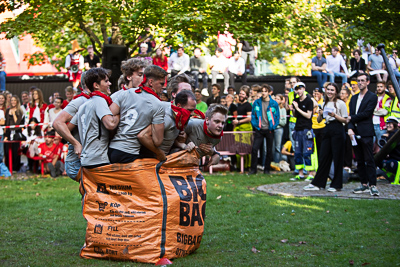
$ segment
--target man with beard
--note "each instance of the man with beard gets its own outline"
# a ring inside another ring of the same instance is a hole
[[[351,139],[356,141],[357,145],[353,147],[357,163],[357,168],[361,183],[360,187],[353,190],[353,193],[359,194],[360,193],[369,193],[374,196],[379,196],[379,192],[376,187],[376,169],[373,154],[373,141],[374,131],[372,117],[373,117],[373,113],[377,103],[377,96],[368,90],[368,86],[370,82],[370,78],[368,74],[362,73],[357,76],[357,81],[360,92],[352,97],[350,103],[350,115],[347,119],[348,127],[348,133]]]
[[[386,127],[385,123],[385,119],[389,116],[390,103],[390,99],[389,95],[385,93],[385,82],[381,81],[377,83],[377,90],[378,102],[374,111],[373,121],[376,140],[380,140],[383,134],[386,132],[385,127]]]
[[[206,155],[211,156],[207,166],[216,165],[219,161],[219,154],[215,151],[215,147],[220,141],[223,134],[223,129],[226,119],[228,111],[227,107],[220,104],[211,104],[205,115],[205,120],[201,119],[191,119],[185,129],[187,135],[186,146],[181,146],[180,148],[189,150],[190,152],[195,146],[201,157],[206,156]]]

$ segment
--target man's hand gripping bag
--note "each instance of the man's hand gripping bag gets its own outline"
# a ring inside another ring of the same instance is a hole
[[[87,222],[85,243],[80,254],[83,258],[99,258],[151,263],[156,263],[159,259],[164,257],[170,259],[186,256],[196,250],[200,245],[204,229],[204,222],[206,202],[206,182],[198,167],[198,152],[189,153],[185,151],[181,151],[168,156],[166,162],[161,163],[154,159],[141,159],[129,164],[114,164],[92,169],[81,168],[81,186],[84,190],[83,205],[83,215]]]

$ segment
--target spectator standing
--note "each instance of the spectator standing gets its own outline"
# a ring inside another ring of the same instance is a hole
[[[392,55],[389,58],[389,63],[392,69],[394,74],[397,78],[399,83],[400,83],[400,74],[399,70],[400,64],[400,59],[398,58],[397,49],[393,49],[392,51]]]
[[[245,70],[245,62],[243,58],[240,55],[238,51],[234,52],[234,56],[229,59],[229,63],[228,72],[230,79],[230,86],[234,88],[235,88],[235,78],[237,77],[241,77],[242,85],[246,85],[247,83],[247,74]]]
[[[18,96],[14,95],[11,99],[11,107],[6,110],[5,115],[5,125],[8,126],[19,125],[24,124],[24,117],[22,111],[20,107],[20,101]],[[5,143],[5,152],[6,150],[5,156],[6,164],[10,171],[10,172],[15,171],[19,171],[21,163],[21,158],[18,152],[19,146],[20,148],[20,143]],[[14,129],[6,129],[4,141],[20,141],[25,139],[22,133],[22,128],[16,128]],[[9,162],[9,154],[8,152],[10,148],[12,151],[12,170],[10,169]]]
[[[353,55],[354,57],[350,59],[350,65],[352,72],[350,73],[350,77],[357,77],[359,73],[365,73],[366,69],[366,66],[365,61],[361,56],[361,51],[357,49],[353,51]]]
[[[207,106],[209,106],[214,103],[220,104],[220,96],[221,86],[218,84],[213,84],[212,87],[212,95],[208,98],[206,102]]]
[[[228,109],[228,116],[237,116],[237,106],[233,103],[234,99],[234,96],[230,94],[228,94],[225,99],[226,99],[226,106]],[[233,131],[233,123],[232,125],[233,118],[228,118],[224,126],[224,131]]]
[[[240,92],[238,96],[237,109],[237,116],[246,116],[242,118],[237,118],[232,121],[233,126],[235,132],[240,131],[246,131],[251,132],[252,130],[251,119],[252,105],[247,101],[249,96],[249,86],[241,86]],[[251,145],[251,141],[252,133],[244,133],[242,134],[235,134],[235,141],[242,144],[247,145]],[[251,155],[244,155],[244,167],[246,172],[250,168],[251,164]],[[236,154],[237,162],[240,162],[240,156]]]
[[[185,53],[184,54],[184,49],[183,47],[179,47],[176,53],[173,53],[170,58],[168,63],[170,72],[172,77],[176,76],[176,75],[184,73],[189,71],[190,65],[190,60],[189,56]]]
[[[140,52],[141,53],[137,54],[136,58],[140,58],[141,59],[147,63],[147,65],[151,65],[153,61],[153,59],[150,55],[148,51],[148,44],[146,43],[141,43],[140,46]]]
[[[275,99],[279,106],[279,112],[280,116],[279,123],[276,128],[274,132],[274,136],[273,149],[274,147],[273,155],[273,159],[275,163],[279,163],[281,159],[281,151],[284,128],[287,122],[287,114],[285,106],[285,97],[281,94],[277,94],[279,95],[276,95]]]
[[[304,175],[303,168],[307,171],[312,171],[313,169],[311,160],[311,156],[313,152],[314,144],[313,140],[314,136],[312,129],[312,115],[314,106],[313,102],[309,96],[305,94],[305,84],[301,82],[295,84],[294,89],[298,97],[294,99],[290,106],[290,110],[293,111],[293,115],[296,117],[296,121],[293,136],[295,147],[295,159],[296,169],[299,170],[299,174],[294,179],[304,179]]]
[[[228,30],[229,30],[229,25],[230,24],[226,23],[226,27],[224,33],[225,34],[220,34],[219,30],[218,33],[218,46],[223,50],[222,53],[224,57],[229,59],[232,55],[232,53],[231,46],[235,46],[236,45],[236,41],[233,37],[233,33],[232,35]]]
[[[271,163],[273,156],[273,147],[274,131],[278,125],[280,120],[279,106],[277,102],[270,97],[269,92],[270,88],[268,84],[262,87],[262,97],[256,100],[253,104],[251,116],[251,123],[254,129],[254,138],[251,157],[251,169],[249,174],[257,174],[257,163],[258,159],[257,154],[259,149],[263,153],[265,153],[263,147],[264,137],[266,141],[266,148],[265,162],[263,162],[264,168],[264,174],[269,174],[270,170]],[[263,155],[260,157],[263,158]]]
[[[53,128],[53,123],[56,118],[61,112],[63,109],[61,108],[63,101],[63,99],[59,97],[54,99],[54,108],[49,110],[47,114],[48,114],[46,119],[45,117],[45,122],[49,123],[48,128],[48,130],[52,130]]]
[[[351,170],[352,164],[353,154],[353,150],[350,137],[349,138],[348,131],[348,126],[349,125],[345,124],[345,130],[346,136],[345,147],[344,164],[344,168],[348,170]],[[350,114],[349,104],[351,99],[351,93],[350,89],[346,88],[342,88],[341,91],[340,95],[340,99],[346,104],[348,114]]]
[[[34,117],[40,122],[38,123],[43,123],[44,121],[45,113],[47,109],[47,105],[44,101],[43,98],[43,94],[41,90],[37,88],[33,90],[32,97],[32,101],[29,106],[29,119],[33,117]]]
[[[352,78],[351,79],[351,83],[350,81],[351,87],[351,94],[352,96],[359,93],[360,91],[358,86],[357,79],[356,77]]]
[[[201,90],[200,89],[196,89],[195,91],[196,105],[196,109],[197,109],[204,113],[207,111],[208,107],[208,105],[203,101],[202,100]]]
[[[21,104],[21,108],[24,108],[26,110],[30,101],[29,97],[29,93],[27,91],[23,91],[21,94],[21,98],[22,102]]]
[[[4,142],[3,144],[4,138],[4,131],[2,127],[3,126],[5,125],[5,113],[6,109],[4,109],[4,102],[3,104],[0,108],[0,163],[3,162],[4,154]],[[1,94],[0,94],[1,97],[3,95]],[[3,98],[4,100],[4,95]]]
[[[255,84],[250,87],[250,95],[248,99],[248,102],[252,105],[256,99],[257,100],[259,98],[259,94],[261,91],[261,86],[257,84]]]
[[[156,53],[156,54],[153,58],[153,65],[159,66],[160,67],[167,71],[168,71],[168,59],[165,54],[164,50],[161,50],[161,48],[157,48]]]
[[[326,60],[323,56],[322,48],[317,48],[316,51],[316,56],[312,58],[312,70],[311,72],[312,76],[316,76],[319,86],[319,88],[323,88],[323,84],[327,81],[327,76],[326,69],[327,63],[326,65]]]
[[[84,61],[85,69],[88,70],[92,68],[99,67],[101,66],[100,59],[97,55],[94,54],[94,50],[92,45],[89,45],[87,48],[88,56],[87,54],[84,58]]]
[[[224,93],[228,94],[227,93],[227,89],[229,86],[228,62],[227,58],[223,55],[223,51],[222,48],[218,48],[215,50],[215,54],[211,59],[210,67],[212,76],[212,84],[216,84],[217,82],[217,76],[218,74],[222,74],[224,78]]]
[[[201,54],[201,49],[197,47],[197,48],[194,49],[194,55],[190,60],[190,73],[193,78],[195,83],[194,85],[196,89],[199,89],[198,76],[201,75],[202,79],[202,88],[204,88],[208,90],[208,80],[207,67],[207,63],[205,59]]]
[[[375,75],[378,81],[387,81],[388,74],[386,70],[385,69],[386,67],[383,58],[379,49],[375,49],[375,54],[370,55],[369,58],[368,65],[367,69],[371,71],[369,75]]]
[[[371,43],[367,43],[364,47],[364,37],[361,37],[363,38],[357,40],[357,45],[362,52],[362,57],[366,63],[367,61],[368,63],[369,57],[374,49],[370,44]]]
[[[235,87],[233,87],[229,86],[228,89],[228,94],[231,94],[233,97],[236,93]]]
[[[377,93],[378,101],[375,108],[373,117],[373,121],[376,140],[380,140],[383,134],[386,133],[386,129],[385,131],[386,126],[385,122],[387,117],[391,114],[389,114],[390,106],[390,99],[389,95],[385,93],[386,85],[385,87],[385,82],[382,81],[377,83]]]
[[[258,47],[252,43],[247,42],[249,41],[243,40],[238,40],[238,44],[237,44],[239,55],[244,59],[245,65],[249,57],[249,75],[254,75],[255,71],[255,60],[257,59],[258,55]]]
[[[169,95],[168,97],[168,92],[167,90],[163,90],[160,95],[160,100],[164,102],[170,102]]]
[[[346,83],[349,76],[348,70],[345,61],[342,56],[343,55],[338,54],[339,50],[337,47],[333,47],[331,53],[333,53],[326,58],[327,64],[326,72],[327,71],[330,78],[330,82],[333,83],[335,82],[335,77],[341,77],[342,79],[342,84]],[[344,73],[340,72],[340,68],[341,66],[344,71]]]
[[[28,161],[29,170],[32,171],[34,166],[35,161],[32,158],[39,155],[39,151],[38,149],[39,145],[45,142],[43,138],[44,136],[43,132],[38,124],[38,120],[34,117],[33,117],[28,121],[29,126],[22,131],[23,135],[26,137],[26,141],[23,147],[23,152],[27,155]]]
[[[4,113],[6,111],[7,107],[6,102],[6,98],[4,94],[0,93],[0,111],[1,109]]]
[[[293,88],[296,83],[300,82],[300,79],[296,77],[291,77],[290,80],[291,90],[288,94],[288,107],[290,107],[292,104],[295,98],[299,98],[298,97],[297,93],[296,95]],[[289,136],[289,140],[290,140],[293,145],[294,143],[293,136],[292,132],[293,133],[295,126],[296,122],[296,118],[293,113],[293,110],[289,108],[289,115],[290,113],[289,124],[289,128],[288,132]],[[292,148],[294,152],[295,150],[295,146],[293,146]]]
[[[376,171],[373,153],[373,141],[374,131],[372,117],[378,99],[376,95],[368,90],[368,86],[370,82],[370,78],[368,74],[360,74],[357,78],[358,85],[360,90],[360,93],[353,96],[350,102],[350,115],[347,119],[349,129],[348,133],[351,139],[356,141],[357,145],[353,147],[357,163],[357,169],[361,182],[361,186],[353,190],[353,193],[363,193],[370,192],[370,194],[376,196],[380,194],[376,187]],[[360,138],[356,138],[357,135]]]
[[[0,51],[0,91],[3,92],[6,90],[6,71],[5,73],[6,65],[6,60],[3,54]]]
[[[311,184],[305,187],[304,190],[318,190],[321,188],[325,188],[331,167],[332,159],[334,164],[334,176],[327,192],[335,192],[342,189],[343,185],[343,163],[345,140],[345,131],[343,123],[346,123],[346,118],[348,117],[346,105],[343,101],[339,99],[339,87],[335,84],[331,84],[327,86],[325,94],[325,101],[322,109],[319,110],[318,114],[318,122],[321,122],[325,116],[326,124],[323,134],[323,138],[321,146],[321,152],[319,157],[318,170]],[[327,116],[322,114],[327,113]]]
[[[323,134],[325,126],[325,119],[323,119],[319,122],[318,123],[319,110],[319,106],[323,107],[322,106],[324,102],[323,96],[324,92],[323,89],[317,88],[316,88],[313,93],[313,98],[316,102],[316,106],[315,104],[314,107],[312,121],[312,127],[315,137],[316,144],[317,150],[317,154],[319,157],[320,153],[321,145],[323,137]]]

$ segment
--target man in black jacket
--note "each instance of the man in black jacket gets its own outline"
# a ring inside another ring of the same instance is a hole
[[[376,187],[376,169],[373,154],[373,140],[374,132],[373,121],[372,119],[374,110],[377,104],[377,96],[368,90],[368,86],[370,82],[369,74],[362,73],[357,76],[357,81],[360,92],[352,97],[350,103],[350,115],[347,119],[348,127],[349,128],[348,133],[352,141],[356,141],[357,145],[353,147],[357,163],[358,174],[360,175],[361,186],[353,190],[353,193],[365,193],[370,192],[371,195],[375,196],[379,196],[379,192]]]

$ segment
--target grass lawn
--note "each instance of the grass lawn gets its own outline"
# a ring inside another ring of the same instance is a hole
[[[362,266],[369,262],[371,266],[400,266],[400,200],[362,200],[326,198],[297,198],[272,196],[256,191],[256,187],[264,184],[288,181],[289,175],[251,175],[207,175],[207,203],[205,231],[200,248],[195,253],[184,258],[174,260],[174,266],[348,266],[350,261],[354,261],[354,266]],[[144,264],[81,259],[78,254],[84,241],[86,223],[81,214],[81,205],[78,184],[67,178],[51,179],[51,178],[21,181],[0,180],[0,266],[149,266]],[[259,252],[252,252],[253,245]]]

